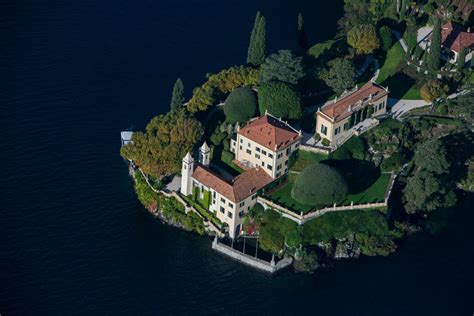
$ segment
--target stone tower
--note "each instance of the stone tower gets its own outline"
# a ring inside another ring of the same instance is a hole
[[[181,183],[181,193],[186,196],[192,194],[192,180],[191,178],[193,174],[194,168],[194,160],[190,153],[188,152],[182,161]]]
[[[200,162],[203,166],[208,167],[210,163],[210,149],[207,144],[208,143],[204,142],[200,149],[200,153],[199,157]]]

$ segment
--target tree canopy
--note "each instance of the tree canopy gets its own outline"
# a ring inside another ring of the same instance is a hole
[[[121,148],[121,154],[124,158],[132,160],[146,173],[160,178],[167,175],[180,172],[181,166],[181,161],[188,151],[190,151],[204,133],[201,124],[194,118],[188,114],[183,110],[172,111],[167,114],[154,117],[146,127],[146,132],[135,132],[132,138],[132,142],[126,145]]]
[[[253,28],[251,34],[250,39],[250,43],[248,48],[247,63],[251,65],[256,66],[260,65],[264,62],[266,53],[266,26],[265,17],[258,11],[256,15]]]
[[[355,85],[355,69],[353,65],[349,60],[337,58],[329,62],[329,70],[322,74],[322,78],[326,84],[331,88],[337,93],[341,93],[345,90],[351,88]]]
[[[245,87],[240,87],[231,92],[225,102],[223,109],[226,116],[227,122],[234,124],[238,122],[244,122],[253,117],[257,114],[257,105],[258,107],[257,97],[255,93],[251,88]]]
[[[432,35],[428,57],[427,62],[428,66],[433,70],[438,70],[440,66],[441,46],[441,22],[439,18],[435,18]]]
[[[258,100],[260,112],[262,115],[267,110],[273,115],[279,117],[291,119],[300,119],[302,112],[301,95],[296,91],[295,91],[293,86],[289,84],[281,82],[269,82],[258,87]]]
[[[301,203],[308,205],[324,205],[336,203],[342,200],[347,195],[348,189],[346,181],[340,173],[334,168],[322,163],[317,163],[308,166],[298,175],[293,185],[291,193],[292,198]]]
[[[297,23],[297,36],[298,44],[302,50],[307,50],[309,46],[308,42],[308,38],[304,27],[304,21],[303,17],[301,13],[298,14]]]
[[[369,54],[373,53],[377,49],[378,49],[380,45],[379,40],[377,36],[377,33],[374,26],[366,24],[356,26],[348,32],[347,37],[347,41],[349,45],[356,49],[356,54]]]
[[[420,88],[420,94],[422,98],[426,101],[431,102],[440,97],[446,97],[449,89],[448,86],[437,80],[431,80],[426,83]]]
[[[280,50],[279,52],[271,55],[266,58],[262,74],[262,82],[279,81],[289,83],[296,85],[299,81],[304,75],[304,70],[303,66],[302,57],[297,56],[293,54],[290,50]]]
[[[417,148],[415,152],[414,160],[415,164],[418,168],[423,169],[436,174],[439,174],[448,172],[450,165],[446,157],[447,155],[446,148],[439,139],[434,139],[420,144]]]
[[[178,78],[175,83],[172,91],[172,95],[170,105],[171,110],[173,111],[178,109],[181,108],[184,102],[184,85],[181,79],[179,78]]]

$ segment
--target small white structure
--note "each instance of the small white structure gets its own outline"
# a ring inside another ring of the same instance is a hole
[[[121,134],[121,142],[122,146],[127,145],[127,144],[132,142],[133,131],[122,131]]]
[[[188,152],[182,161],[182,166],[181,187],[181,193],[186,196],[192,194],[192,180],[191,178],[193,174],[194,168],[194,160],[190,153]]]
[[[199,161],[203,166],[208,167],[210,163],[210,149],[206,142],[204,142],[202,146],[200,148],[200,154]]]

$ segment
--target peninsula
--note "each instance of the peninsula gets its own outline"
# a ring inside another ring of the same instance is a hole
[[[272,273],[292,264],[296,271],[310,272],[333,265],[334,260],[362,256],[385,256],[395,251],[402,238],[421,231],[434,233],[442,227],[452,214],[450,208],[463,198],[463,192],[474,190],[473,113],[474,100],[472,62],[474,42],[470,18],[474,5],[460,1],[418,1],[408,4],[405,0],[367,1],[346,1],[339,32],[334,39],[309,46],[310,31],[305,29],[302,13],[297,17],[295,25],[297,49],[267,53],[265,16],[257,12],[251,33],[246,64],[229,68],[208,76],[202,85],[193,89],[191,98],[185,102],[183,81],[179,78],[174,85],[169,112],[152,118],[144,132],[122,133],[121,155],[130,162],[138,200],[164,222],[199,234],[214,236],[212,247],[222,253],[261,270]]]

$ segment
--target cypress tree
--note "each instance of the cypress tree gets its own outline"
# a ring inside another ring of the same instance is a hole
[[[439,18],[436,18],[434,24],[431,41],[430,48],[430,52],[428,58],[428,66],[433,70],[438,70],[440,65],[441,42],[441,23]]]
[[[401,0],[401,6],[399,16],[401,21],[402,19],[402,22],[405,18],[406,10],[406,0]]]
[[[172,91],[172,95],[170,105],[171,111],[174,111],[178,109],[183,106],[184,100],[184,85],[181,79],[179,78],[178,78],[175,83]]]
[[[298,14],[297,24],[297,28],[298,44],[303,50],[306,50],[308,47],[308,40],[307,35],[304,28],[304,21],[303,17],[301,13]]]
[[[463,69],[465,65],[466,51],[466,49],[464,48],[462,48],[458,56],[457,65],[459,69]]]
[[[266,49],[265,50],[266,42],[266,33],[265,18],[258,11],[254,22],[254,26],[251,33],[250,42],[248,50],[247,63],[252,65],[257,66],[263,63],[265,59]]]

